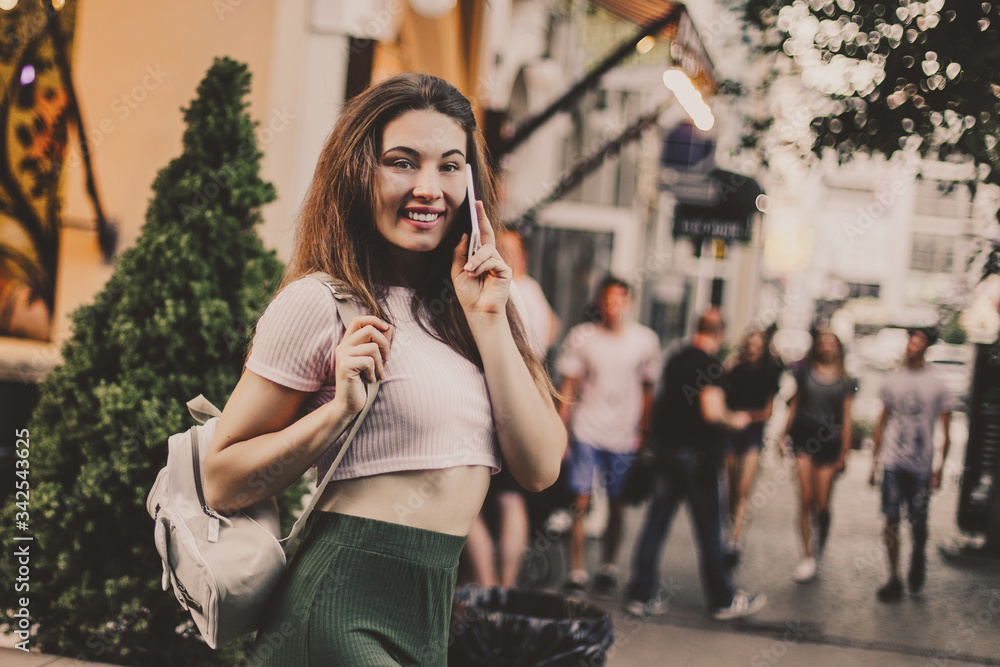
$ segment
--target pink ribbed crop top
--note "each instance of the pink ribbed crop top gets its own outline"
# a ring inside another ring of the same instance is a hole
[[[501,463],[499,446],[496,438],[491,405],[483,372],[453,349],[426,332],[413,318],[411,307],[412,289],[390,286],[386,303],[389,318],[395,328],[380,390],[366,418],[332,479],[348,479],[399,471],[448,468],[469,465],[484,465],[497,472]],[[305,410],[312,411],[333,398],[335,392],[334,351],[345,331],[328,287],[314,278],[303,278],[288,285],[276,296],[259,320],[247,369],[271,381],[290,388],[313,393],[306,401]],[[325,474],[346,436],[341,436],[317,462],[320,478]]]

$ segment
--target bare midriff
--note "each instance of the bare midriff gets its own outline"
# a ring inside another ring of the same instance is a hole
[[[402,471],[346,480],[331,481],[316,506],[321,511],[334,512],[367,518],[459,536],[467,535],[483,504],[490,482],[490,469],[484,466],[462,466],[437,470]]]

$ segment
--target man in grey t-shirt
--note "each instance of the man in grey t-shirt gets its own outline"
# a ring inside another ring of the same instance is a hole
[[[902,599],[903,588],[898,571],[899,549],[899,527],[902,504],[906,505],[912,531],[912,553],[908,581],[911,592],[917,592],[922,586],[925,579],[928,504],[931,490],[939,486],[945,459],[949,450],[950,398],[944,383],[925,363],[925,351],[936,337],[932,330],[918,329],[910,331],[903,367],[886,378],[881,394],[884,408],[874,436],[873,465],[870,482],[875,485],[877,463],[882,464],[882,510],[886,518],[884,533],[890,569],[890,581],[877,591],[877,598],[885,603]],[[940,415],[944,436],[940,467],[934,470],[934,424]]]

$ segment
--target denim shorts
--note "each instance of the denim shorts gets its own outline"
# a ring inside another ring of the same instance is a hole
[[[900,520],[902,504],[906,504],[910,522],[914,525],[921,525],[927,523],[928,502],[931,491],[930,485],[931,479],[931,474],[919,474],[907,470],[895,468],[888,468],[883,471],[881,490],[882,490],[882,510],[887,519],[895,521]]]
[[[568,482],[570,489],[578,495],[591,495],[595,470],[607,490],[609,499],[616,500],[620,497],[630,468],[635,458],[635,453],[616,453],[598,449],[587,444],[573,440],[573,453]]]
[[[727,438],[726,445],[726,453],[733,454],[738,457],[744,456],[751,451],[755,451],[759,452],[762,448],[764,435],[764,423],[757,422],[750,424],[747,428],[733,433]]]

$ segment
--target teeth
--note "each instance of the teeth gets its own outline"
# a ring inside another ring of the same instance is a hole
[[[407,211],[405,214],[408,218],[415,221],[424,222],[430,222],[438,218],[440,214],[435,214],[433,213],[429,214],[419,213]]]

